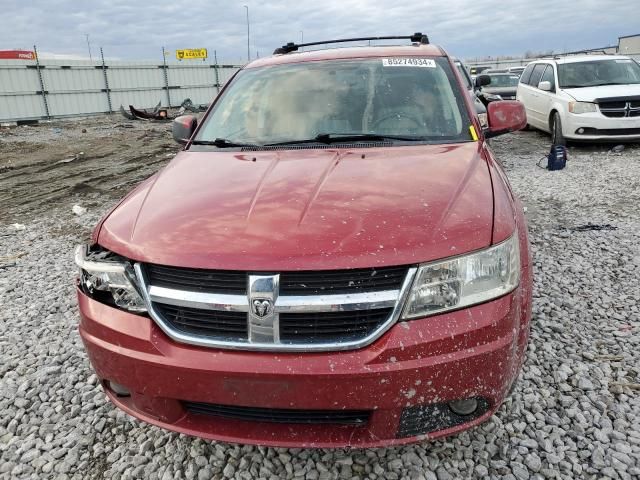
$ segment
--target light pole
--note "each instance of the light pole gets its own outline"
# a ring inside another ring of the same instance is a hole
[[[301,42],[300,42],[301,44],[304,43],[304,33],[302,29],[300,32],[301,38]]]
[[[249,8],[247,5],[243,5],[246,10],[246,14],[247,32],[247,60],[250,61],[250,33],[249,12]]]
[[[90,57],[90,61],[92,61],[92,56],[90,44],[89,38],[89,34],[85,34],[87,44],[88,48],[89,55]]]

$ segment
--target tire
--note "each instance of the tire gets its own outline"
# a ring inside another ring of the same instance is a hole
[[[562,129],[562,125],[560,116],[558,112],[554,112],[552,119],[551,128],[551,136],[553,145],[561,145],[566,146],[566,140],[563,134]]]

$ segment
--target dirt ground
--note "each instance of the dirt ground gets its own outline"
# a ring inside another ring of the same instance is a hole
[[[23,223],[56,205],[74,200],[81,201],[84,207],[112,204],[140,181],[149,176],[167,163],[180,148],[172,139],[170,123],[138,121],[128,121],[118,115],[85,118],[44,122],[36,125],[11,128],[0,128],[0,219],[12,223]]]

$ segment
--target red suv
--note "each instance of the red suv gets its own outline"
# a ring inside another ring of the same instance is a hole
[[[174,135],[185,147],[166,167],[127,195],[95,228],[91,244],[77,248],[80,332],[91,362],[110,400],[130,415],[174,431],[222,441],[297,447],[363,447],[399,444],[456,433],[488,419],[500,405],[518,375],[526,349],[531,311],[531,261],[523,211],[484,139],[524,127],[527,119],[519,102],[495,102],[488,105],[488,128],[481,129],[471,100],[449,55],[418,33],[405,45],[298,51],[299,45],[287,44],[273,56],[251,62],[231,79],[201,120],[182,116],[174,122]]]

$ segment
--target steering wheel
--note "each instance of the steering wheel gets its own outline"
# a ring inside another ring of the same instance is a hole
[[[385,122],[393,119],[397,120],[398,118],[403,117],[407,119],[413,123],[418,129],[424,127],[423,123],[418,119],[410,115],[405,112],[400,111],[400,112],[389,114],[383,117],[376,120],[372,125],[372,130],[378,130],[381,124]]]

